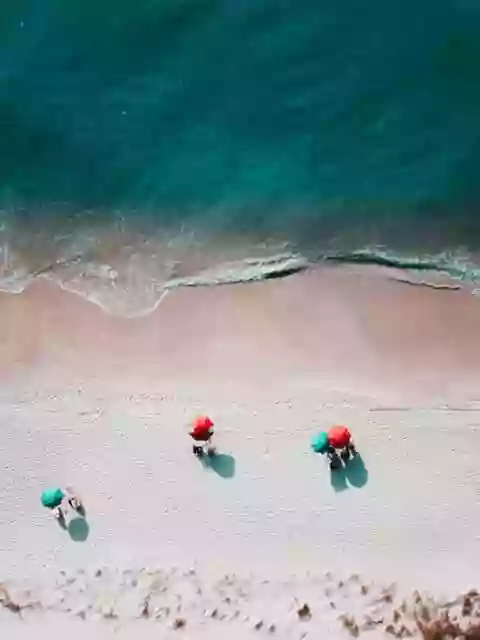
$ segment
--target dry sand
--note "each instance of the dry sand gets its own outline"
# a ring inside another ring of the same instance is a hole
[[[12,601],[3,597],[1,625],[19,638],[33,637],[35,620],[54,633],[96,633],[98,637],[130,637],[141,628],[145,638],[180,634],[197,638],[258,633],[292,637],[322,632],[327,637],[365,631],[369,617],[376,616],[371,633],[401,632],[403,624],[417,634],[418,602],[411,589],[433,593],[439,602],[475,586],[480,545],[480,474],[478,470],[480,342],[475,338],[480,319],[479,301],[459,291],[434,291],[393,282],[379,272],[330,269],[261,284],[171,292],[152,316],[133,320],[113,318],[94,305],[42,281],[23,294],[0,296],[1,429],[0,576]],[[310,434],[337,421],[351,426],[361,457],[345,474],[331,476],[324,460],[309,451]],[[88,529],[76,520],[63,532],[39,503],[39,491],[49,485],[72,484],[86,501]],[[216,422],[219,456],[208,468],[193,458],[186,433],[190,417],[206,410]],[[304,601],[310,605],[311,617],[297,614]],[[383,589],[393,582],[398,590],[385,599]],[[22,621],[7,603],[21,603]],[[394,612],[406,597],[402,621]],[[185,629],[174,629],[176,618],[185,619]],[[141,612],[146,596],[150,599],[148,616]]]

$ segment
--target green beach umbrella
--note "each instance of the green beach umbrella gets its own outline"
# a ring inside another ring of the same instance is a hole
[[[52,509],[60,505],[64,497],[64,493],[58,488],[54,489],[48,489],[42,492],[41,499],[42,505],[48,508]]]
[[[314,452],[324,454],[328,449],[329,444],[328,441],[328,436],[326,432],[322,431],[315,435],[313,437],[311,441],[311,447]]]

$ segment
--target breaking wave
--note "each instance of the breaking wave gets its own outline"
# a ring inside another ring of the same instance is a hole
[[[246,283],[285,277],[306,270],[309,265],[309,261],[301,255],[286,254],[259,259],[247,258],[241,261],[219,265],[191,277],[168,280],[164,289],[171,289],[181,287],[191,287]]]

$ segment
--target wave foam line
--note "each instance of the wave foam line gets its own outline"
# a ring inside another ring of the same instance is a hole
[[[449,252],[423,258],[417,257],[396,256],[376,248],[360,250],[349,252],[338,252],[320,256],[319,260],[332,263],[357,265],[361,266],[366,265],[378,266],[412,272],[428,272],[446,275],[455,280],[470,283],[480,282],[480,269],[478,263],[472,262],[468,254],[461,255],[459,251],[453,253]]]
[[[287,254],[257,259],[246,259],[241,261],[223,264],[213,268],[203,271],[196,275],[167,281],[164,288],[168,290],[183,287],[195,287],[245,283],[286,277],[309,269],[310,263],[304,256]]]
[[[448,271],[450,274],[452,267],[447,265],[443,265],[436,261],[431,259],[413,258],[405,258],[388,255],[380,251],[370,250],[360,250],[346,253],[327,254],[323,259],[326,261],[344,264],[369,265],[380,266],[405,270],[418,271],[433,271],[437,272]]]
[[[423,287],[432,289],[437,290],[443,290],[452,291],[461,290],[464,288],[459,284],[452,284],[436,283],[430,282],[423,280],[419,281],[415,281],[407,278],[403,278],[394,276],[390,278],[392,280],[401,284],[404,284],[416,287]]]

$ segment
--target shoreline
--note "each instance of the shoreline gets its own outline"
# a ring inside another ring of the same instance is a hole
[[[475,339],[480,320],[480,302],[466,291],[416,286],[398,280],[399,274],[377,268],[321,267],[278,280],[211,287],[183,288],[169,291],[159,306],[149,315],[133,318],[111,316],[98,305],[47,280],[37,281],[21,294],[0,293],[0,376],[4,381],[41,371],[43,375],[64,370],[70,378],[111,375],[121,367],[123,376],[139,380],[157,379],[220,382],[225,379],[225,365],[229,363],[228,377],[242,385],[260,380],[307,380],[325,390],[408,402],[438,402],[477,400],[480,381],[480,343]]]

